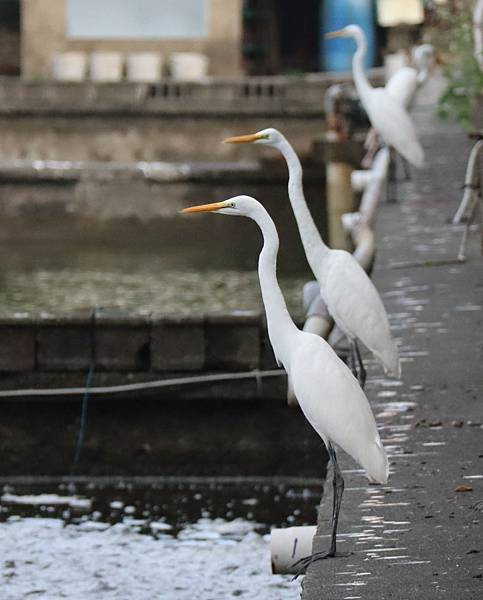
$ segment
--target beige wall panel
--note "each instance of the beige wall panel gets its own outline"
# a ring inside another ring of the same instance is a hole
[[[118,51],[122,52],[145,51],[160,51],[167,57],[171,52],[190,51],[206,53],[210,60],[210,74],[217,76],[239,75],[241,71],[242,0],[209,0],[209,35],[207,39],[179,40],[70,40],[66,38],[66,20],[67,0],[22,0],[22,75],[28,79],[50,79],[52,72],[52,58],[55,53],[69,50],[92,51]]]

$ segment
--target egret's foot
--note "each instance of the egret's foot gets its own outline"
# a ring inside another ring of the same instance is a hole
[[[318,552],[311,555],[303,558],[296,562],[291,566],[298,568],[297,572],[293,577],[292,581],[296,579],[301,575],[305,573],[309,565],[316,561],[331,558],[341,558],[350,556],[350,553],[346,553],[336,552],[330,550],[325,552]]]

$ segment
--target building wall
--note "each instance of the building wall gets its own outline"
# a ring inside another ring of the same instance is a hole
[[[84,39],[69,39],[67,35],[67,0],[22,0],[22,76],[28,79],[47,79],[51,77],[52,69],[52,60],[55,53],[73,50],[87,51],[119,51],[123,52],[148,51],[159,51],[167,57],[171,52],[182,51],[192,51],[205,53],[210,58],[210,74],[217,76],[237,75],[241,73],[242,0],[208,0],[208,37],[201,39],[170,39],[146,40],[124,39],[120,40]]]

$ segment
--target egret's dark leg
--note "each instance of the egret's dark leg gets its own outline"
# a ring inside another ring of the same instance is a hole
[[[367,375],[363,362],[359,347],[358,348],[357,340],[353,339],[355,340],[350,340],[350,345],[351,347],[349,357],[350,357],[349,366],[353,374],[357,379],[362,389],[364,389],[365,384]]]
[[[328,447],[328,451],[333,467],[334,472],[333,475],[333,503],[332,526],[332,532],[331,545],[329,551],[328,556],[335,556],[336,552],[336,538],[338,522],[344,488],[344,481],[337,460],[336,453],[329,441]]]
[[[387,190],[387,200],[389,203],[397,201],[397,175],[396,168],[395,155],[394,151],[391,147],[389,150],[390,154],[389,165],[388,181]]]
[[[401,157],[402,164],[404,175],[404,177],[406,181],[410,181],[412,179],[411,172],[408,161],[402,156]]]
[[[337,529],[339,516],[344,488],[344,481],[337,460],[335,451],[332,445],[328,442],[327,450],[333,466],[333,502],[332,523],[331,542],[329,550],[324,552],[317,552],[296,562],[294,567],[298,567],[298,571],[294,579],[305,572],[308,566],[313,562],[324,559],[330,558],[336,556],[336,543]]]
[[[365,385],[367,374],[362,358],[358,344],[356,339],[354,345],[355,352],[358,364],[358,379],[361,387],[363,390]]]
[[[357,364],[357,358],[356,351],[354,345],[354,341],[350,339],[349,341],[350,347],[347,363],[353,375],[358,379],[359,379],[358,375]]]

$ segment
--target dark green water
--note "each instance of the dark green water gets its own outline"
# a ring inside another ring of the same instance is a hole
[[[159,312],[169,314],[178,313],[200,313],[223,310],[262,310],[262,306],[256,267],[258,248],[233,252],[222,252],[215,248],[182,243],[179,247],[162,249],[109,247],[68,247],[65,243],[0,246],[0,314],[47,311],[62,311],[99,305]],[[279,279],[290,309],[295,316],[301,315],[301,297],[302,285],[310,275],[301,266],[297,264],[287,264],[280,270]]]

